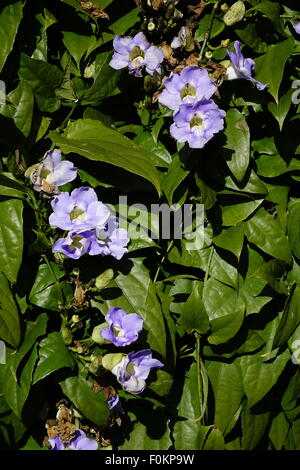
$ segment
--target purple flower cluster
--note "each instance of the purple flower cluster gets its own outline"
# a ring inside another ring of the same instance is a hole
[[[124,390],[129,393],[136,394],[142,393],[146,386],[146,380],[152,368],[158,368],[163,367],[163,363],[156,359],[152,359],[152,350],[145,349],[145,350],[134,352],[127,354],[112,353],[104,356],[102,362],[102,366],[113,373]],[[114,307],[110,309],[105,317],[106,323],[100,325],[94,329],[93,337],[97,343],[99,341],[94,337],[98,335],[107,342],[112,343],[118,347],[124,347],[136,341],[143,326],[143,319],[138,315],[134,313],[129,314],[119,307]],[[110,410],[117,404],[118,400],[114,397],[108,403]]]
[[[153,75],[155,72],[160,74],[161,70],[160,65],[165,57],[162,50],[155,46],[151,46],[142,32],[141,32],[132,37],[123,37],[119,35],[114,38],[113,45],[115,51],[110,62],[111,67],[118,70],[123,68],[128,67],[129,73],[134,75],[141,78],[144,67],[148,74]]]
[[[182,143],[187,142],[191,148],[203,148],[213,135],[223,129],[224,125],[224,118],[226,113],[222,110],[210,99],[215,92],[217,88],[213,81],[210,78],[206,69],[195,66],[190,66],[185,68],[179,73],[175,73],[165,80],[164,84],[165,88],[159,97],[159,102],[174,111],[174,122],[170,128],[170,133],[178,142]]]
[[[49,218],[49,223],[52,227],[56,227],[69,232],[65,238],[58,238],[51,251],[61,253],[76,260],[85,254],[94,255],[111,255],[120,260],[127,251],[126,245],[129,243],[128,233],[123,229],[119,229],[116,219],[112,217],[110,211],[102,202],[98,201],[96,193],[92,188],[86,187],[81,187],[72,191],[71,194],[63,192],[54,198],[51,203],[53,211]]]
[[[250,58],[245,58],[241,52],[240,47],[240,42],[235,40],[234,45],[236,53],[226,50],[229,56],[232,64],[231,66],[227,68],[227,80],[240,79],[245,79],[250,81],[255,84],[258,90],[264,90],[268,84],[263,84],[252,77],[252,74],[255,66],[255,62]]]

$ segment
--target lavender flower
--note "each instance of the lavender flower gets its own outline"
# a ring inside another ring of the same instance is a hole
[[[152,358],[152,351],[146,349],[136,352],[132,352],[125,356],[118,364],[113,367],[111,371],[116,377],[118,381],[126,392],[133,394],[139,394],[143,392],[146,386],[146,380],[152,368],[159,368],[163,367],[163,363],[158,360]]]
[[[129,237],[127,231],[124,229],[118,229],[118,223],[115,217],[110,217],[105,226],[104,227],[100,225],[96,227],[96,233],[97,241],[92,246],[90,250],[90,254],[94,254],[111,255],[117,259],[121,259],[124,254],[128,251],[126,246],[129,242]]]
[[[196,66],[190,66],[183,69],[181,73],[175,73],[170,77],[166,79],[164,83],[165,89],[160,95],[158,99],[160,103],[177,112],[181,104],[188,104],[195,103],[204,99],[208,99],[213,95],[217,88],[213,81],[209,77],[207,70]]]
[[[98,446],[97,441],[93,439],[87,438],[85,433],[81,430],[77,430],[76,436],[71,441],[66,443],[62,441],[60,437],[56,436],[48,439],[51,446],[51,450],[97,450]]]
[[[227,68],[227,80],[240,79],[245,79],[250,81],[256,85],[259,90],[262,90],[266,88],[267,84],[263,84],[251,77],[255,66],[255,62],[250,58],[245,58],[241,52],[240,47],[240,42],[235,40],[234,45],[236,53],[226,50],[230,58],[232,64],[233,65]]]
[[[296,33],[299,34],[300,34],[300,22],[299,22],[295,24],[293,24],[293,27]]]
[[[119,307],[114,307],[110,309],[105,317],[106,322],[109,326],[106,328],[101,328],[100,335],[106,340],[112,342],[116,346],[126,346],[137,340],[139,332],[142,330],[143,320],[141,317],[134,313],[128,314],[123,310]]]
[[[32,166],[26,171],[26,176],[29,176],[34,186],[32,187],[37,191],[42,191],[49,194],[54,195],[59,193],[58,187],[74,180],[77,175],[77,168],[75,168],[72,162],[66,160],[62,161],[61,151],[57,149],[53,150],[50,150],[46,152],[41,163]]]
[[[191,104],[185,104],[181,105],[179,111],[174,116],[174,123],[171,125],[170,130],[171,135],[180,143],[187,142],[191,148],[203,148],[208,141],[213,137],[213,135],[223,129],[224,123],[225,111],[221,110],[212,100],[204,100],[193,105]]]
[[[73,231],[69,232],[66,238],[59,238],[55,243],[52,248],[52,252],[54,253],[56,252],[64,254],[70,258],[74,259],[78,259],[82,256],[87,253],[91,245],[92,239],[95,239],[95,232],[89,230],[81,232]]]
[[[111,418],[117,422],[118,425],[118,420],[122,414],[125,414],[120,400],[118,395],[116,394],[109,398],[107,402],[110,413]]]
[[[64,230],[78,231],[95,228],[97,226],[104,227],[110,215],[110,211],[102,202],[98,201],[95,191],[91,188],[85,187],[74,189],[71,194],[64,192],[57,196],[55,198],[51,203],[53,211],[49,218],[49,224],[53,227],[58,227]]]
[[[177,36],[174,37],[170,45],[172,49],[175,49],[181,47],[185,47],[186,45],[187,40],[186,37],[186,30],[184,26],[182,26]]]
[[[111,67],[118,70],[128,66],[129,73],[141,78],[143,68],[145,67],[147,72],[151,75],[155,72],[160,73],[160,65],[164,58],[163,51],[159,48],[154,46],[150,46],[144,34],[141,32],[132,37],[123,37],[119,35],[114,38],[113,45],[115,51],[110,62]]]

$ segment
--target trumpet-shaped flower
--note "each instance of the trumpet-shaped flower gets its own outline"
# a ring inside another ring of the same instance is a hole
[[[61,151],[57,149],[46,151],[41,163],[34,165],[28,169],[26,173],[30,178],[34,186],[32,187],[37,191],[42,191],[49,194],[54,195],[59,193],[58,187],[74,180],[77,175],[77,168],[75,168],[72,162],[66,160],[62,161]]]
[[[152,351],[147,349],[136,352],[132,352],[125,356],[118,364],[113,367],[111,371],[116,377],[118,381],[126,392],[133,394],[139,394],[143,392],[146,386],[146,380],[152,368],[161,368],[164,364],[158,360],[152,358]]]
[[[203,148],[208,141],[213,137],[213,135],[223,129],[224,123],[225,111],[221,110],[212,100],[199,101],[195,105],[189,104],[185,104],[181,105],[179,111],[174,116],[174,122],[170,128],[170,133],[177,141],[182,143],[187,142],[191,148]]]
[[[160,65],[165,57],[162,50],[155,46],[151,46],[148,42],[144,34],[141,32],[132,37],[123,37],[119,35],[114,38],[113,45],[115,51],[110,62],[111,67],[118,70],[128,66],[129,73],[141,78],[142,74],[142,70],[145,68],[147,72],[151,75],[155,72],[160,73]]]
[[[143,319],[135,313],[128,314],[122,309],[118,307],[114,307],[110,309],[105,317],[105,320],[108,326],[107,328],[101,328],[100,335],[106,340],[112,342],[116,346],[126,346],[132,343],[137,340],[139,332],[142,330],[143,324]]]
[[[64,192],[55,197],[51,204],[53,211],[49,218],[49,224],[53,227],[57,227],[66,230],[78,231],[95,228],[97,226],[104,227],[110,215],[110,211],[103,203],[99,201],[95,192],[92,188],[84,187],[73,190],[71,194]]]
[[[235,53],[228,50],[227,51],[232,64],[233,65],[227,68],[227,80],[240,79],[245,79],[250,81],[256,85],[259,90],[264,90],[268,84],[263,84],[252,77],[252,74],[255,66],[255,62],[250,58],[245,58],[242,53],[240,49],[240,42],[235,40],[234,45],[235,49]]]
[[[177,111],[182,104],[193,104],[199,101],[211,98],[217,88],[213,81],[210,78],[206,69],[195,66],[190,66],[185,68],[179,73],[175,73],[165,80],[164,85],[165,88],[158,98],[160,103],[175,111]]]

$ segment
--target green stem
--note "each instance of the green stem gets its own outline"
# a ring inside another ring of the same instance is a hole
[[[161,260],[160,265],[165,261],[166,257],[173,245],[174,241],[175,240],[171,240],[171,241],[166,252],[163,256]],[[160,270],[160,266],[158,266],[153,282],[155,283],[157,280]]]
[[[201,412],[200,422],[202,419],[202,414],[203,394],[201,378],[201,367],[200,348],[200,335],[197,333],[195,333],[196,339],[196,354],[197,374],[197,381],[198,395],[200,414]]]
[[[61,297],[63,301],[63,305],[65,305],[65,297],[61,288],[59,281],[56,276],[50,262],[49,262],[48,258],[46,254],[43,254],[42,257],[45,261],[53,279],[55,283],[58,287]]]
[[[204,39],[199,56],[199,62],[201,62],[203,57],[205,48],[210,36],[211,31],[213,23],[216,10],[219,2],[218,2],[214,4],[211,15],[210,20],[209,26],[207,31],[205,34]]]
[[[71,117],[74,111],[78,105],[78,102],[75,102],[72,107],[69,113],[66,117],[62,123],[59,127],[58,130],[61,131],[64,129],[67,123]]]

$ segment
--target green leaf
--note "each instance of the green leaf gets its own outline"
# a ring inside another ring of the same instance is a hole
[[[210,320],[210,322],[215,319],[227,315],[231,314],[236,311],[244,305],[238,300],[237,293],[233,288],[226,285],[212,278],[210,278],[205,284],[203,290],[202,298],[207,312]]]
[[[278,327],[276,333],[273,343],[273,349],[286,343],[297,327],[300,323],[300,286],[294,285],[289,297],[286,302],[282,316]]]
[[[228,226],[235,226],[237,223],[242,221],[248,217],[260,206],[264,199],[253,200],[252,198],[248,202],[244,202],[233,204],[221,206],[222,214],[223,225]]]
[[[295,198],[291,198],[288,207],[288,222],[287,226],[288,230],[288,238],[291,249],[295,256],[300,260],[300,239],[299,235],[300,219],[300,201]]]
[[[245,310],[244,306],[235,312],[218,318],[213,319],[210,321],[211,329],[211,333],[208,339],[208,343],[216,345],[225,343],[236,335],[240,328],[243,322],[244,318]]]
[[[189,333],[195,331],[200,334],[204,334],[208,331],[209,327],[209,320],[202,300],[199,291],[197,283],[193,283],[193,288],[192,292],[184,305],[182,313],[180,319],[179,323],[182,328]]]
[[[33,114],[34,99],[33,96],[32,91],[27,82],[20,81],[18,87],[7,95],[7,103],[0,105],[0,113],[7,117],[12,118],[16,126],[22,133],[27,138],[30,132]]]
[[[212,208],[215,204],[217,199],[216,192],[211,188],[200,178],[195,173],[195,179],[196,183],[200,190],[201,194],[201,201],[204,205],[205,210],[208,210]]]
[[[2,366],[0,364],[0,377],[3,382],[3,390],[7,403],[16,415],[20,417],[22,412],[23,407],[29,394],[32,381],[32,377],[34,369],[38,356],[36,344],[32,349],[21,370],[17,381],[16,378],[15,359],[12,350],[7,356],[7,364]]]
[[[53,372],[62,368],[67,367],[73,368],[75,364],[73,357],[68,350],[66,346],[63,341],[61,334],[57,332],[53,332],[41,340],[39,347],[38,353],[39,359],[37,363],[33,378],[33,384],[43,379]]]
[[[293,51],[293,47],[294,47],[292,38],[289,38],[277,44],[269,46],[267,52],[256,60],[256,74],[255,79],[265,84],[268,83],[269,85],[268,89],[269,93],[273,96],[277,104],[279,103],[278,97],[278,93],[279,89],[282,79],[286,62],[289,57]],[[276,64],[275,68],[274,66],[275,62]]]
[[[243,114],[236,109],[230,109],[226,115],[226,125],[225,134],[227,138],[227,142],[224,148],[234,151],[230,159],[227,163],[233,175],[239,182],[243,180],[249,164],[250,158],[250,133],[249,128]]]
[[[239,259],[242,251],[244,239],[244,228],[242,224],[237,224],[236,226],[228,228],[229,229],[224,230],[218,235],[213,238],[214,244],[221,248],[225,249],[231,252]]]
[[[6,196],[16,198],[24,199],[26,193],[26,189],[24,185],[13,176],[12,173],[4,172],[0,174],[0,195],[2,196]]]
[[[30,321],[27,321],[26,328],[23,340],[20,346],[17,351],[14,355],[14,369],[18,372],[18,367],[24,357],[32,347],[37,339],[38,338],[46,333],[47,323],[48,319],[47,315],[44,313],[40,314],[34,322]]]
[[[1,40],[0,63],[0,71],[2,70],[7,58],[13,47],[18,28],[23,16],[23,1],[18,1],[11,4],[4,6],[0,14],[0,22]]]
[[[224,450],[225,448],[225,443],[224,438],[220,430],[216,428],[213,428],[210,432],[207,438],[203,448],[204,451],[215,450]]]
[[[94,105],[102,101],[102,100],[119,92],[117,85],[118,79],[119,81],[120,72],[111,68],[109,64],[111,58],[111,54],[109,51],[108,53],[98,54],[95,63],[95,76],[93,85],[81,96],[81,103],[85,105],[90,103]]]
[[[259,11],[269,18],[273,23],[277,31],[282,35],[286,36],[286,34],[283,27],[283,21],[280,15],[281,11],[281,6],[279,2],[263,1],[263,2],[258,4],[246,11],[246,18],[251,13],[254,11]]]
[[[269,436],[271,441],[276,450],[281,450],[287,437],[288,432],[289,428],[289,424],[283,412],[279,412],[272,420],[271,429],[270,427]]]
[[[118,450],[123,451],[137,451],[135,450],[152,451],[167,450],[171,447],[172,443],[169,430],[165,419],[164,418],[162,409],[158,408],[155,408],[147,413],[148,422],[156,423],[156,421],[158,429],[149,433],[149,427],[144,425],[144,419],[143,422],[136,421],[132,432],[131,432],[127,441],[118,447]],[[155,429],[155,424],[151,426]],[[163,432],[163,428],[165,428],[165,432]]]
[[[63,72],[53,65],[43,61],[30,58],[25,54],[21,52],[19,75],[21,79],[28,83],[32,90],[37,100],[40,110],[46,112],[54,112],[59,108],[60,104],[55,95],[55,89],[59,87],[62,83],[64,75]]]
[[[207,371],[211,385],[212,385],[214,397],[214,410],[215,408],[214,422],[220,429],[225,436],[232,430],[238,419],[240,414],[240,406],[244,393],[241,369],[238,360],[230,363],[215,361],[211,361],[207,363]]]
[[[59,279],[64,276],[64,272],[61,267],[54,263],[50,263],[50,265],[45,264],[41,264],[38,271],[34,284],[29,295],[29,299],[30,303],[34,304],[47,309],[57,311],[59,304],[63,304],[64,300],[61,290],[59,286]]]
[[[22,215],[23,211],[23,202],[17,199],[10,199],[8,200],[0,201],[0,211],[1,215],[0,224],[0,268],[3,273],[11,283],[16,282],[22,258],[23,252],[23,219]]]
[[[83,57],[87,58],[93,50],[97,48],[101,44],[102,40],[97,40],[95,36],[87,36],[72,32],[73,31],[62,31],[63,38],[63,42],[66,48],[75,60],[78,69],[80,69],[80,61]]]
[[[243,384],[246,395],[248,399],[248,405],[251,407],[260,401],[271,389],[277,382],[279,377],[283,371],[288,361],[290,361],[290,354],[287,350],[276,357],[273,361],[264,363],[263,358],[258,355],[243,356],[240,363],[241,365],[243,377]]]
[[[156,166],[168,168],[172,161],[172,157],[164,145],[160,142],[155,141],[154,137],[150,133],[146,133],[143,129],[137,136],[134,141],[141,149],[145,154],[149,155],[152,161]],[[174,168],[178,169],[178,177],[180,180],[178,184],[182,181],[182,174],[184,171],[179,161],[174,157],[176,160],[173,166],[173,177],[174,175]],[[166,187],[168,183],[169,183],[171,187],[175,184],[171,174],[172,170],[170,168],[170,184],[166,179]],[[175,187],[173,191],[177,188]]]
[[[281,131],[286,117],[289,111],[290,107],[292,103],[292,97],[293,91],[292,89],[288,91],[288,92],[281,96],[279,100],[277,106],[275,103],[271,102],[268,103],[268,108],[269,110],[276,120],[278,123]]]
[[[270,411],[263,413],[257,414],[245,409],[244,408],[242,415],[242,448],[245,450],[253,450],[257,446],[264,435],[270,420]]]
[[[252,277],[265,279],[272,287],[276,292],[287,294],[288,290],[287,282],[282,279],[286,274],[289,267],[284,261],[278,260],[271,260],[260,267],[256,272],[252,274]]]
[[[0,271],[0,289],[1,293],[0,304],[0,338],[10,344],[14,347],[18,347],[20,340],[20,326],[19,319],[18,310],[11,291],[9,285],[9,283],[3,274]]]
[[[283,232],[277,220],[275,220],[265,209],[259,209],[253,217],[245,223],[245,233],[249,241],[259,247],[263,251],[274,257],[285,261],[289,263],[291,259],[291,255],[286,236]]]
[[[160,192],[160,184],[158,174],[154,166],[149,159],[133,142],[116,131],[108,128],[101,123],[90,119],[80,119],[68,125],[63,135],[61,135],[56,132],[51,132],[50,137],[55,144],[60,147],[63,152],[67,154],[73,152],[83,156],[91,160],[103,161],[124,169],[130,172],[138,175],[148,180],[154,185],[158,192]]]
[[[86,380],[83,375],[83,370],[80,366],[79,375],[77,376],[72,376],[63,381],[59,382],[63,392],[66,396],[83,415],[89,420],[99,426],[103,426],[107,425],[109,417],[109,412],[108,407],[104,400],[104,392],[102,391],[96,394],[92,389],[93,381],[90,379]]]
[[[197,367],[196,363],[193,363],[186,377],[180,402],[178,406],[178,414],[179,418],[185,418],[184,422],[181,420],[176,422],[174,428],[174,444],[176,450],[202,450],[207,434],[212,428],[212,426],[205,426],[201,425],[199,418],[201,415],[201,405],[197,396],[198,386]]]

